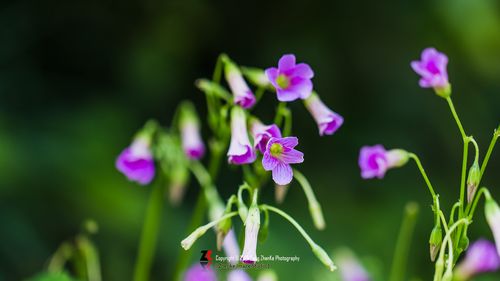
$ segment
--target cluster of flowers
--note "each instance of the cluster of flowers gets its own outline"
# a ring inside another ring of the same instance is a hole
[[[236,215],[240,216],[245,227],[245,240],[241,261],[245,263],[253,263],[257,261],[257,240],[267,232],[267,219],[269,211],[277,213],[293,224],[304,237],[318,258],[331,270],[336,269],[332,261],[322,248],[318,246],[292,218],[279,209],[265,204],[258,204],[258,195],[270,173],[277,189],[289,185],[295,177],[305,191],[313,221],[318,229],[323,229],[325,225],[320,205],[316,199],[308,182],[299,171],[292,169],[291,165],[304,162],[303,153],[295,149],[299,142],[297,137],[291,135],[291,115],[285,103],[301,99],[316,122],[321,136],[334,134],[343,124],[343,118],[327,107],[313,90],[312,80],[314,73],[307,63],[297,63],[294,55],[289,54],[281,57],[277,67],[271,67],[264,70],[253,68],[241,68],[225,55],[221,55],[217,63],[213,80],[200,79],[196,84],[206,95],[208,107],[208,123],[213,135],[208,142],[211,156],[210,165],[207,170],[200,162],[207,150],[201,135],[201,125],[194,106],[187,101],[180,105],[174,119],[173,127],[165,131],[154,121],[148,122],[136,135],[131,145],[120,154],[116,161],[116,168],[130,180],[142,185],[150,184],[156,177],[158,164],[170,185],[170,196],[173,203],[178,203],[182,198],[183,190],[191,171],[199,182],[209,208],[208,214],[210,223],[198,228],[181,243],[182,247],[187,250],[210,228],[215,228],[218,238],[218,249],[221,245],[229,256],[239,256],[239,249],[232,227],[231,218]],[[244,181],[237,193],[229,198],[225,207],[215,187],[215,179],[218,162],[216,158],[226,151],[227,161],[230,165],[247,166],[243,169]],[[250,113],[266,90],[275,92],[279,102],[274,123],[266,125]],[[249,193],[251,203],[249,207],[245,204],[242,194],[245,190]],[[223,71],[229,90],[222,86],[219,80]],[[248,86],[246,79],[257,87],[256,95]],[[265,215],[265,221],[262,228],[260,222],[261,210]],[[237,206],[238,212],[232,212],[233,206]]]
[[[376,178],[382,179],[389,169],[400,167],[404,165],[411,159],[415,161],[426,183],[433,198],[433,210],[435,214],[435,225],[430,236],[430,250],[431,260],[436,262],[435,281],[444,280],[468,280],[478,273],[498,270],[500,266],[500,209],[486,188],[482,188],[477,191],[493,148],[499,135],[499,131],[495,130],[490,146],[481,166],[479,164],[479,152],[477,144],[473,137],[466,134],[451,100],[451,86],[448,79],[447,68],[448,59],[446,55],[433,48],[427,48],[422,52],[420,61],[413,61],[410,66],[421,78],[418,84],[424,88],[433,88],[437,95],[447,100],[453,115],[462,135],[464,146],[464,155],[460,191],[460,199],[454,206],[447,222],[439,206],[439,195],[435,193],[434,189],[423,168],[418,157],[414,154],[401,149],[386,150],[382,145],[366,146],[361,148],[359,159],[359,166],[361,170],[361,177],[365,179]],[[486,196],[485,215],[495,238],[496,245],[484,239],[479,240],[468,247],[467,229],[471,223],[476,206],[481,195]],[[475,150],[475,159],[469,170],[466,181],[468,147],[470,143],[474,144]],[[454,265],[462,252],[469,249],[465,258],[454,270]],[[465,191],[467,187],[467,199],[465,199]],[[448,248],[447,257],[445,253],[447,244]],[[438,253],[440,257],[436,260]]]

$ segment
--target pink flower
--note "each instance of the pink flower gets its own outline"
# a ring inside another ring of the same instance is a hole
[[[256,103],[256,99],[252,92],[249,88],[237,66],[228,59],[226,63],[225,71],[226,79],[232,92],[234,96],[234,103],[240,106],[245,109],[250,108]]]
[[[312,91],[313,87],[311,79],[313,78],[314,74],[312,70],[308,64],[302,63],[296,64],[296,60],[294,54],[288,54],[281,57],[278,63],[278,68],[272,67],[265,70],[266,76],[277,91],[277,99],[284,102],[293,101],[299,98],[304,99],[308,98]]]
[[[292,180],[293,176],[293,172],[290,164],[301,163],[304,161],[302,152],[295,150],[294,148],[298,143],[298,139],[295,137],[275,138],[273,137],[268,141],[262,162],[263,166],[266,171],[272,171],[272,177],[276,184],[283,185],[289,184]]]
[[[251,133],[253,137],[254,141],[254,147],[262,153],[264,153],[268,142],[270,138],[275,137],[281,138],[281,132],[278,126],[274,124],[268,125],[264,125],[258,119],[253,119],[251,125]]]
[[[118,157],[115,164],[117,169],[127,177],[131,181],[137,182],[142,185],[146,185],[150,183],[154,177],[155,173],[155,166],[153,157],[150,148],[150,139],[143,137],[137,137],[130,146],[124,149]]]
[[[492,272],[498,270],[500,267],[500,259],[496,250],[494,244],[487,240],[482,239],[473,243],[469,248],[464,259],[457,267],[455,271],[455,275],[459,277],[459,280],[467,280],[471,278],[471,277],[480,273]]]
[[[304,101],[305,105],[315,120],[318,126],[320,136],[327,135],[331,135],[335,133],[342,125],[344,121],[343,117],[329,109],[321,100],[317,94],[313,93],[309,98]]]
[[[187,119],[180,123],[181,138],[182,140],[182,145],[184,152],[188,158],[195,160],[201,159],[205,152],[205,147],[203,142],[201,138],[199,125],[197,120],[191,119]]]
[[[405,164],[408,160],[408,154],[406,151],[399,149],[395,149],[388,151],[381,145],[377,145],[373,146],[365,146],[361,148],[359,159],[358,163],[361,170],[361,174],[362,178],[366,179],[375,178],[383,178],[387,170],[391,168],[399,167]]]
[[[414,71],[421,76],[419,84],[422,88],[444,89],[449,87],[449,84],[447,70],[448,57],[444,54],[439,52],[434,48],[425,48],[422,52],[420,61],[412,61],[411,66]]]
[[[236,106],[232,108],[231,115],[231,141],[228,153],[227,154],[229,163],[239,165],[252,163],[256,160],[256,155],[253,147],[251,146],[247,132],[246,117],[245,113],[242,108]]]
[[[192,266],[191,266],[184,276],[184,281],[217,281],[217,277],[215,273],[212,269],[208,268],[203,268],[200,264],[196,264]]]

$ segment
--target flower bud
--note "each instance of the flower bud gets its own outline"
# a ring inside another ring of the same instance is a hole
[[[468,203],[471,203],[473,199],[480,181],[481,175],[479,164],[475,161],[469,170],[467,182],[467,195]]]
[[[324,229],[326,225],[325,224],[324,217],[322,212],[321,205],[316,201],[312,201],[314,202],[310,202],[309,206],[309,210],[313,220],[315,226],[318,230],[322,230]]]
[[[430,258],[432,262],[434,262],[440,249],[442,241],[442,229],[440,223],[438,222],[434,227],[432,231],[429,239],[430,251]]]
[[[500,208],[495,200],[489,196],[487,196],[485,206],[485,216],[492,232],[495,240],[497,251],[497,252],[500,256]]]
[[[187,184],[189,180],[189,171],[187,166],[176,163],[176,165],[172,165],[170,176],[169,191],[169,198],[172,205],[177,206],[183,199]]]
[[[260,212],[258,206],[255,204],[253,204],[248,211],[248,215],[245,221],[245,239],[243,252],[240,260],[244,263],[251,264],[255,263],[257,260],[256,250],[259,230],[260,226]]]
[[[224,61],[225,65],[225,76],[231,90],[234,96],[234,103],[246,109],[251,108],[256,103],[256,99],[252,92],[249,88],[244,79],[237,65],[232,62],[229,58],[225,57]]]
[[[275,187],[275,200],[278,204],[282,204],[284,201],[287,193],[289,189],[289,185],[280,185],[276,184]]]
[[[188,158],[195,160],[202,158],[205,152],[205,146],[202,140],[200,133],[200,128],[199,121],[194,105],[189,102],[185,102],[181,105],[180,112],[179,123],[179,127],[181,135],[182,145],[184,152]]]
[[[324,104],[316,93],[312,93],[304,102],[306,107],[316,121],[319,131],[320,136],[331,135],[335,133],[342,125],[344,121],[343,117],[333,111]]]
[[[316,244],[315,244],[311,246],[311,248],[313,252],[320,261],[332,272],[336,270],[337,268],[329,256],[325,251],[325,250]]]
[[[223,220],[217,225],[217,249],[220,251],[222,247],[224,240],[227,234],[231,228],[232,226],[232,222],[230,218]]]
[[[242,71],[245,77],[253,84],[259,87],[266,87],[271,86],[271,84],[268,79],[264,71],[264,70],[257,68],[244,67],[243,66]]]
[[[210,227],[204,226],[200,226],[202,227],[199,227],[187,237],[183,240],[181,241],[181,245],[184,250],[189,250],[192,246],[197,240],[199,238],[204,235],[209,228]]]

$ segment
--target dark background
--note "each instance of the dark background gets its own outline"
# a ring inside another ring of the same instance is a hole
[[[264,68],[275,64],[283,53],[295,53],[299,61],[308,62],[315,71],[314,86],[326,103],[345,118],[345,124],[335,136],[319,138],[315,124],[300,102],[293,103],[294,133],[300,137],[299,149],[307,155],[302,169],[312,183],[323,206],[328,226],[324,232],[315,231],[308,215],[306,201],[298,185],[293,185],[283,209],[297,218],[318,242],[329,250],[347,245],[363,258],[380,281],[387,276],[404,205],[412,199],[420,204],[421,212],[411,250],[408,276],[429,280],[434,268],[428,257],[428,235],[432,227],[431,198],[414,164],[389,172],[384,180],[365,181],[360,178],[357,160],[359,148],[366,144],[382,143],[388,148],[401,147],[419,154],[439,194],[445,211],[457,200],[461,161],[461,139],[445,101],[417,85],[418,77],[409,67],[410,61],[418,58],[423,47],[433,46],[449,55],[449,71],[455,104],[468,133],[476,137],[484,154],[494,128],[499,125],[500,81],[500,5],[494,0],[384,1],[249,1],[36,1],[4,1],[0,14],[0,280],[20,280],[43,270],[48,259],[61,242],[77,233],[83,219],[93,218],[100,224],[100,232],[94,239],[100,249],[104,280],[130,280],[149,189],[128,182],[114,168],[115,157],[129,142],[134,132],[151,116],[168,126],[176,105],[182,99],[193,99],[202,115],[206,112],[202,93],[194,88],[194,79],[211,76],[218,53],[225,52],[240,64]],[[278,218],[273,217],[269,240],[258,249],[263,254],[300,255],[300,265],[275,264],[274,268],[283,280],[308,280],[325,272],[298,234]],[[167,280],[171,275],[199,187],[193,183],[182,206],[166,208],[153,272],[154,280]],[[498,198],[498,153],[494,153],[484,184],[490,187],[493,195]],[[471,240],[481,237],[492,239],[480,207],[470,234]],[[225,198],[235,191],[240,181],[238,172],[232,172],[217,184]],[[257,111],[270,117],[276,103],[270,95]],[[213,246],[214,234],[210,233],[192,251]],[[270,187],[264,194],[264,201],[272,202],[273,192]]]

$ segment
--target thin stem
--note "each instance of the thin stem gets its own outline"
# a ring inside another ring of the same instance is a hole
[[[409,157],[414,160],[420,172],[423,177],[434,200],[435,200],[436,196],[436,194],[432,185],[420,161],[420,160],[417,155],[413,153],[408,153]]]
[[[163,207],[163,203],[164,185],[159,182],[153,187],[147,206],[146,214],[140,240],[138,255],[135,266],[133,281],[148,281],[153,258],[155,251],[159,228],[161,221],[161,214]]]
[[[483,175],[487,166],[489,160],[494,148],[496,143],[499,136],[499,135],[495,129],[493,136],[488,149],[482,164],[481,167],[481,179]]]
[[[461,177],[460,192],[460,197],[461,207],[459,211],[460,215],[460,217],[463,217],[465,202],[465,194],[466,182],[467,166],[468,152],[468,148],[469,138],[464,138],[463,154],[462,169]]]
[[[442,243],[439,256],[438,261],[444,261],[444,254],[446,245],[448,244],[448,258],[447,271],[452,270],[453,264],[453,247],[451,239],[451,235],[455,229],[459,226],[463,224],[468,224],[469,220],[466,218],[462,218],[452,225],[446,233]],[[434,280],[439,281],[437,280],[441,280],[442,276],[436,276],[435,274]],[[436,274],[439,275],[440,271],[436,270]],[[437,262],[436,265],[438,264]]]
[[[487,188],[484,187],[480,188],[480,189],[475,197],[473,204],[472,204],[468,206],[468,210],[466,210],[466,215],[468,215],[469,219],[472,219],[476,208],[481,196],[482,195],[484,194],[486,198],[492,197],[491,196]],[[469,209],[470,207],[470,211]]]
[[[269,205],[264,204],[260,206],[262,207],[260,208],[266,209],[275,213],[281,216],[291,223],[299,232],[311,247],[313,247],[317,245],[302,227],[301,225],[296,222],[293,218],[283,211],[279,209]]]
[[[456,209],[460,207],[462,203],[460,202],[456,202],[453,206],[451,210],[449,219],[449,223],[453,223],[454,221],[454,217],[456,210]]]
[[[279,127],[281,127],[283,120],[283,110],[286,109],[286,103],[284,102],[280,102],[276,110],[276,114],[274,120],[274,124],[275,124]]]
[[[310,212],[314,223],[316,228],[321,230],[325,228],[325,223],[320,203],[319,203],[309,182],[303,174],[299,170],[293,169],[293,174],[295,178],[299,183],[303,190],[306,196],[308,203]]]
[[[443,223],[443,227],[445,230],[445,232],[448,232],[448,224],[447,226],[448,222],[447,224],[446,219],[443,212],[440,209],[439,213],[439,217],[441,218],[442,225]]]
[[[404,277],[406,269],[408,256],[411,240],[413,234],[416,221],[418,214],[418,205],[413,202],[406,204],[403,220],[397,240],[390,274],[389,277],[389,281],[399,281],[404,280]]]
[[[473,143],[475,150],[475,162],[478,163],[479,161],[479,148],[477,143],[473,137],[471,137],[470,136],[469,141]]]
[[[451,97],[447,97],[446,100],[449,106],[456,123],[464,140],[468,137],[467,136],[460,120],[453,104]]]

